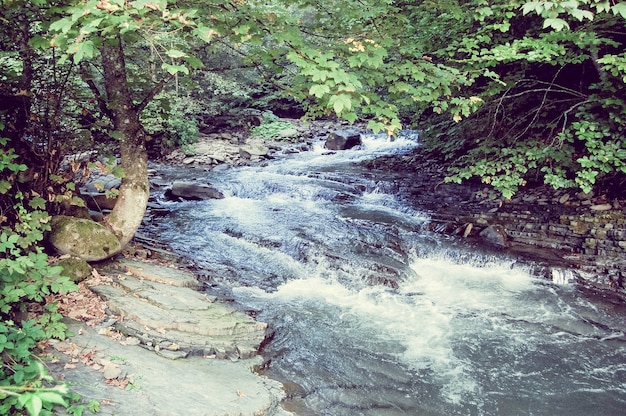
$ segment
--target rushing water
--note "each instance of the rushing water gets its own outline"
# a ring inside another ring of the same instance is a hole
[[[328,154],[322,148],[270,162],[267,167],[246,167],[213,172],[160,168],[167,177],[208,180],[227,196],[222,200],[170,203],[171,215],[156,219],[144,232],[156,234],[180,253],[193,258],[215,291],[226,293],[269,325],[273,333],[262,352],[266,360],[264,373],[285,383],[288,396],[282,406],[298,415],[626,415],[626,310],[600,297],[588,297],[574,284],[559,284],[534,274],[532,265],[521,265],[512,259],[476,252],[457,241],[427,231],[428,216],[395,199],[393,178],[360,168],[356,162],[377,154],[402,153],[417,144],[411,135],[393,142],[369,137],[360,149]]]

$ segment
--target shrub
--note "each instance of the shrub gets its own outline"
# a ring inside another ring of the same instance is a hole
[[[35,193],[27,191],[24,183],[20,183],[20,173],[27,171],[29,167],[18,162],[19,157],[9,145],[9,139],[0,138],[0,315],[2,319],[0,326],[0,352],[2,360],[0,370],[0,414],[21,414],[23,409],[33,416],[48,412],[55,404],[66,405],[67,386],[55,384],[44,366],[34,354],[38,342],[53,337],[64,339],[66,330],[55,304],[45,304],[45,297],[52,293],[64,293],[77,288],[67,277],[60,275],[61,267],[51,266],[41,244],[45,231],[49,230],[49,216],[45,210],[46,201]],[[29,317],[26,308],[30,305],[43,305],[37,318]]]
[[[295,126],[289,122],[281,121],[278,117],[271,113],[265,113],[263,119],[262,123],[251,130],[251,135],[267,139],[288,139],[288,137],[283,136],[283,132],[287,130],[295,129]]]

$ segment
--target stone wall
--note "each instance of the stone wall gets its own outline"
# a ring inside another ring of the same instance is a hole
[[[625,285],[626,279],[626,216],[623,210],[600,213],[589,212],[578,214],[561,214],[558,219],[546,222],[545,217],[527,212],[514,211],[509,212],[475,213],[458,218],[459,224],[474,224],[470,236],[479,237],[481,231],[490,225],[499,224],[504,232],[507,243],[506,250],[510,249],[514,252],[525,252],[528,257],[535,258],[578,269],[580,277],[595,284],[612,287],[618,289]]]

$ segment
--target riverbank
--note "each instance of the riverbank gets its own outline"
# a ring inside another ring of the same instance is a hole
[[[200,284],[194,275],[176,263],[176,255],[144,243],[131,245],[122,256],[95,266],[90,275],[80,284],[80,291],[58,296],[59,311],[63,314],[71,336],[62,341],[49,340],[43,356],[54,379],[67,383],[72,393],[79,395],[72,408],[54,413],[61,415],[77,414],[81,408],[103,415],[135,416],[286,415],[278,405],[284,395],[282,384],[257,374],[254,369],[263,363],[257,352],[266,335],[266,324],[255,320],[232,305],[221,301],[200,291]]]
[[[491,189],[478,182],[469,182],[462,184],[445,183],[446,167],[429,160],[427,154],[418,148],[412,155],[397,157],[385,157],[366,162],[366,166],[371,169],[378,169],[397,174],[397,194],[431,216],[430,230],[466,239],[471,244],[484,245],[510,256],[538,261],[547,265],[573,269],[574,273],[571,279],[593,286],[601,290],[611,290],[624,299],[624,286],[626,282],[626,200],[608,199],[605,194],[587,194],[571,189],[555,190],[547,186],[521,189],[510,201],[494,198]]]

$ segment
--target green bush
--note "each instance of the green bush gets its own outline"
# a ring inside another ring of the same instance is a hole
[[[266,139],[275,139],[279,140],[281,139],[286,140],[290,138],[281,135],[285,130],[296,129],[294,125],[288,122],[282,121],[276,116],[270,113],[264,114],[262,123],[251,130],[251,134],[254,136]]]
[[[150,102],[142,114],[141,121],[147,133],[154,137],[161,137],[163,148],[185,147],[198,141],[199,130],[197,118],[200,109],[198,104],[191,98],[178,96],[168,93],[162,93]]]
[[[55,304],[45,304],[45,297],[52,293],[64,293],[77,288],[68,278],[60,275],[62,268],[50,265],[41,245],[44,233],[50,229],[45,201],[35,193],[28,192],[24,183],[20,182],[20,173],[29,170],[26,165],[16,162],[20,158],[9,145],[9,139],[0,138],[0,313],[2,319],[0,326],[0,354],[2,360],[0,370],[0,414],[23,414],[25,409],[30,415],[49,414],[55,404],[66,406],[67,386],[56,385],[43,365],[34,354],[38,342],[52,337],[64,339],[66,330]],[[44,305],[43,314],[36,318],[27,317],[26,306],[34,303]]]

